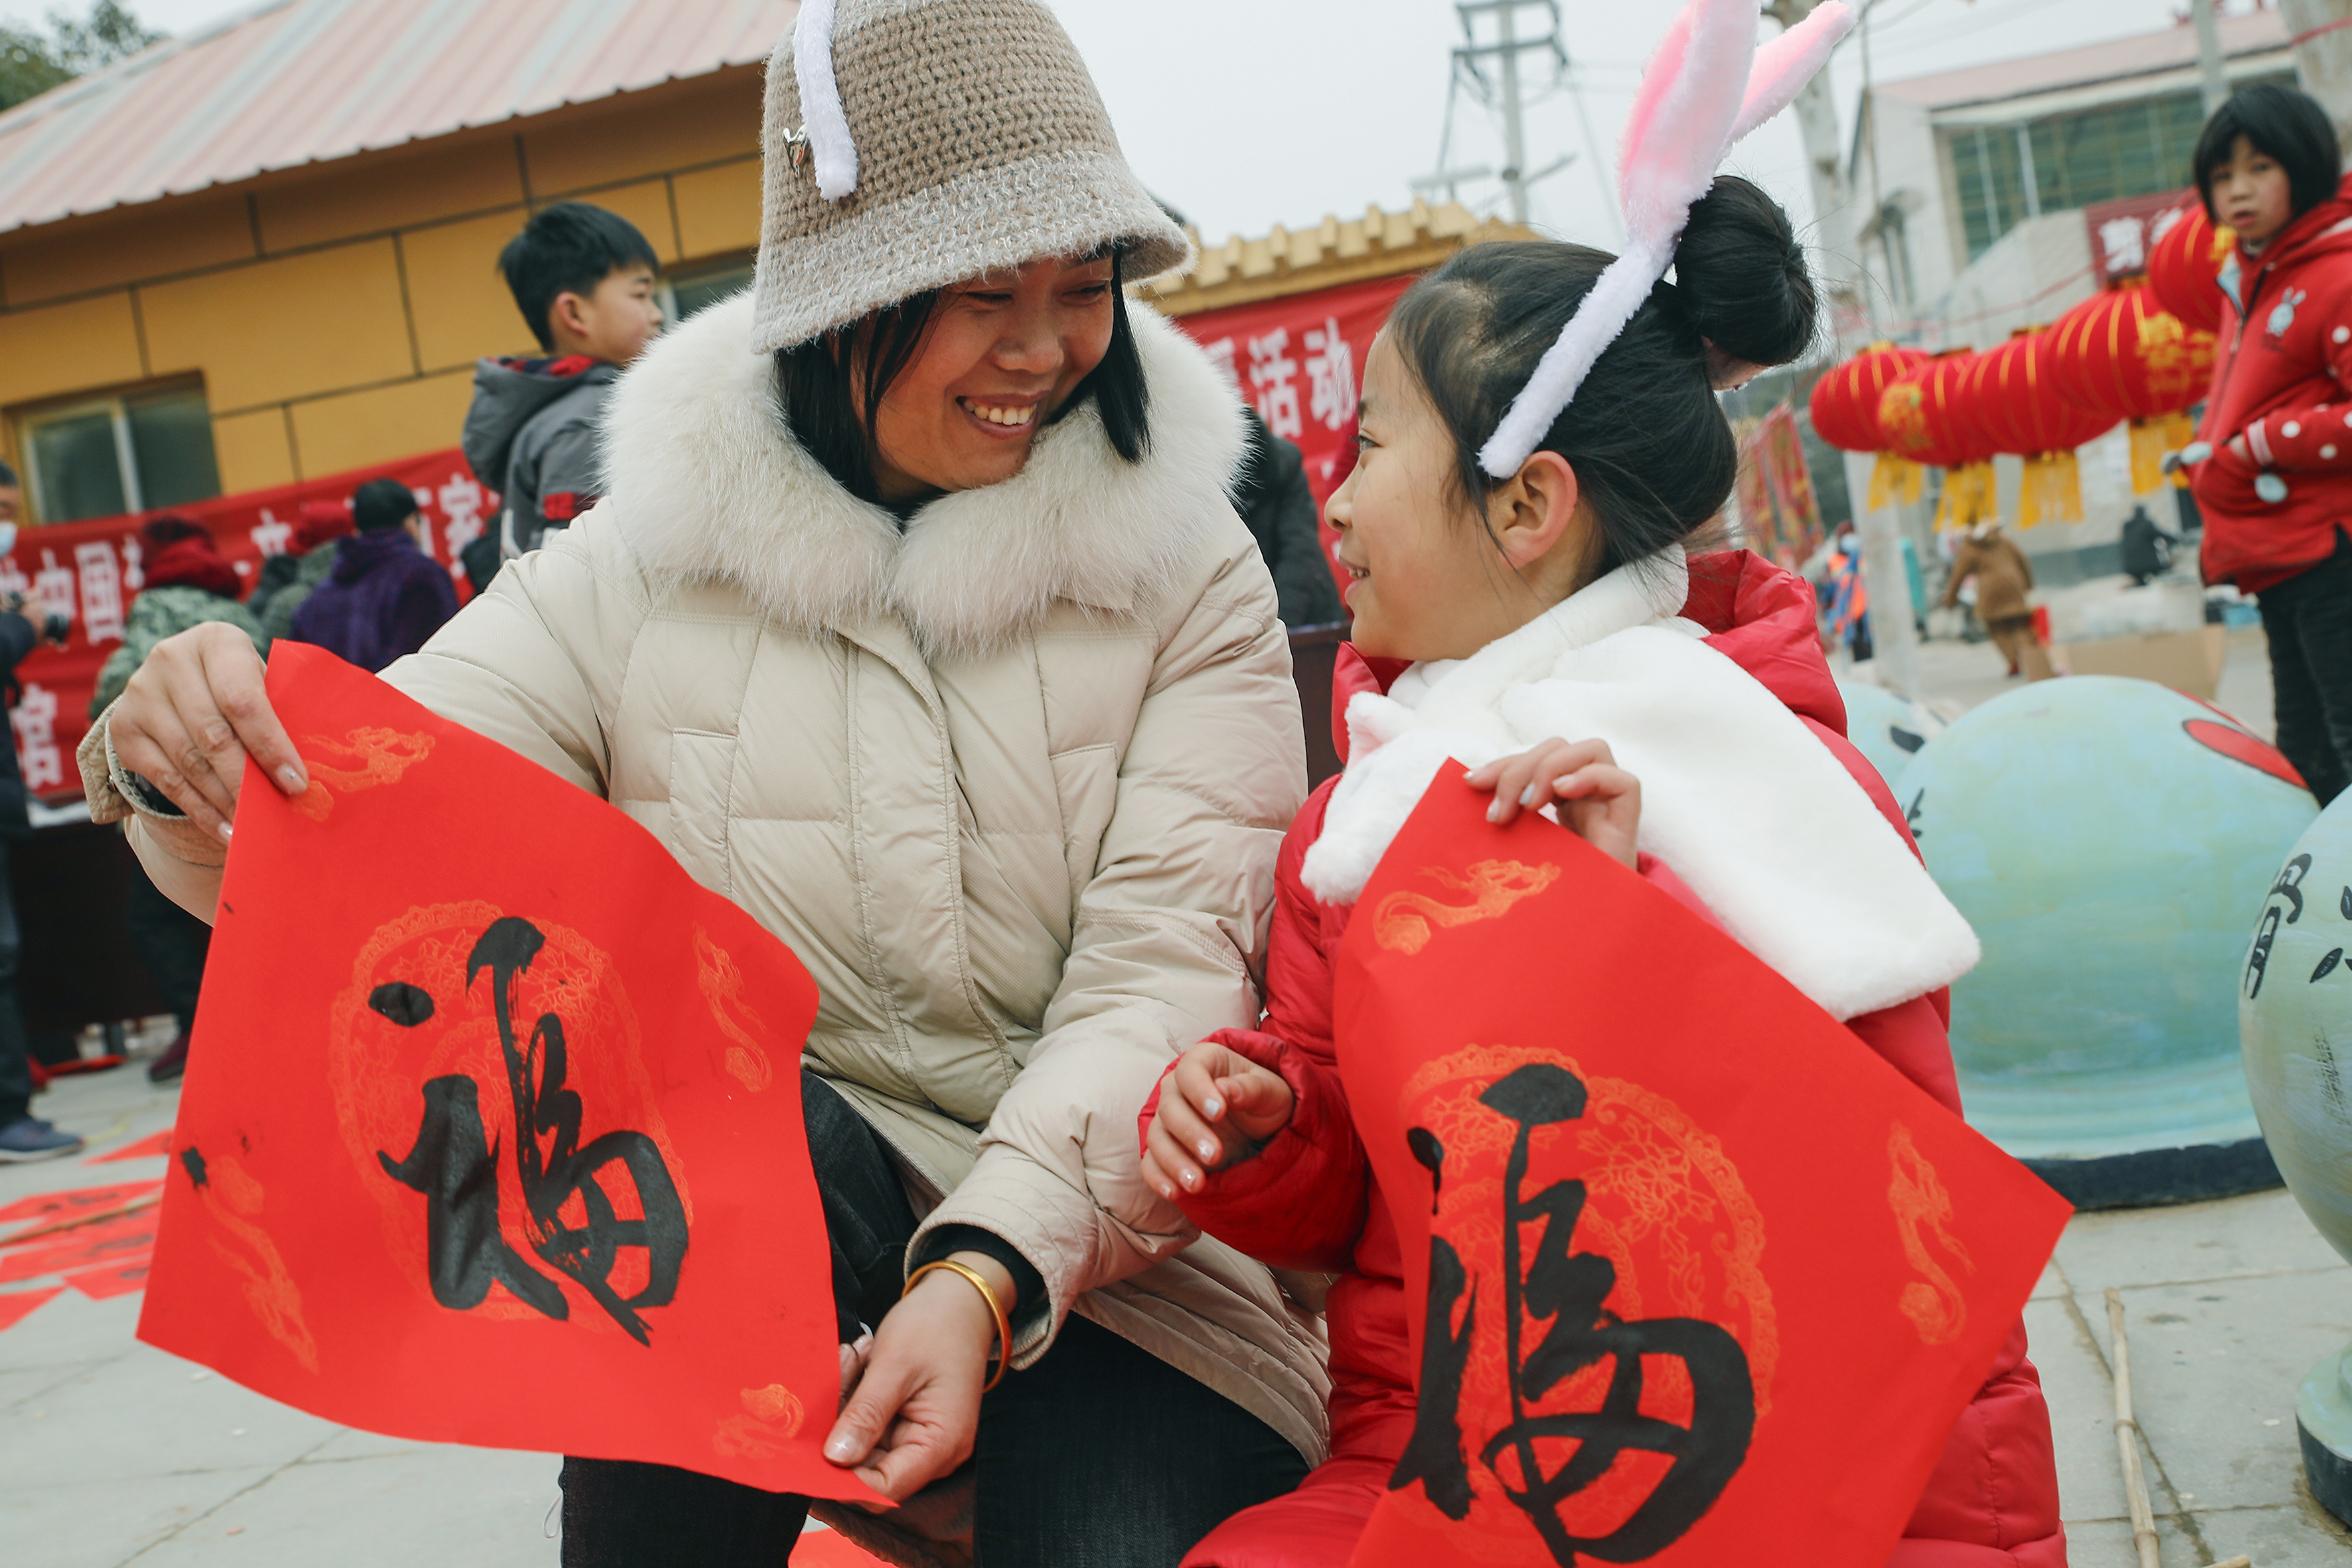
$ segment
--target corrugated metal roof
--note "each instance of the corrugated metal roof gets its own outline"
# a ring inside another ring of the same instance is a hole
[[[244,180],[260,174],[394,146],[763,59],[798,9],[797,0],[272,0],[244,15],[175,39],[0,114],[0,232]]]
[[[1878,83],[1872,90],[1891,100],[1936,110],[2157,73],[2197,64],[2198,45],[2194,27],[2185,20],[2166,30],[1957,70]],[[2290,37],[2281,11],[2268,8],[2217,18],[2223,56],[2234,57],[2287,47]]]

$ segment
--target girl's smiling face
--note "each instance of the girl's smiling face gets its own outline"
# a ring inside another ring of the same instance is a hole
[[[887,503],[992,485],[1020,471],[1039,432],[1108,352],[1113,327],[1112,258],[1088,259],[1038,258],[1010,272],[982,276],[942,289],[916,355],[884,395],[873,430],[876,485]]]
[[[1334,554],[1351,579],[1342,590],[1353,624],[1350,640],[1365,656],[1428,661],[1465,658],[1566,597],[1583,580],[1582,557],[1594,538],[1589,516],[1580,510],[1573,472],[1557,453],[1540,452],[1486,500],[1485,519],[1465,507],[1454,475],[1456,443],[1425,392],[1383,331],[1366,359],[1356,468],[1326,503],[1326,520],[1340,537]]]

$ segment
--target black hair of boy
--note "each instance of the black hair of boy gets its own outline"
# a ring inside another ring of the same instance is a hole
[[[2311,96],[2294,88],[2263,82],[2240,89],[2215,111],[2203,129],[2192,157],[2193,181],[2210,222],[2221,225],[2210,194],[2215,172],[2232,157],[2237,137],[2245,135],[2253,149],[2280,164],[2289,177],[2293,214],[2297,218],[2336,195],[2342,174],[2342,160],[2335,129],[2325,109]]]
[[[352,520],[356,530],[363,533],[399,527],[420,510],[411,488],[392,478],[381,478],[360,484],[352,497]]]
[[[541,210],[502,250],[497,263],[522,314],[543,350],[555,348],[550,316],[557,299],[566,292],[588,296],[615,270],[640,266],[658,272],[658,258],[649,242],[635,226],[615,214],[584,202],[562,202]]]

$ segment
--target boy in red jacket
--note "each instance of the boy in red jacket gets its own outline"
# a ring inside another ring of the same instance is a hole
[[[2208,583],[2231,583],[2258,598],[2272,661],[2278,744],[2324,805],[2352,781],[2352,549],[2344,531],[2352,505],[2352,192],[2342,187],[2339,149],[2326,112],[2303,91],[2265,83],[2239,90],[2207,123],[2194,155],[2194,176],[2211,221],[2234,228],[2238,239],[2216,282],[2230,303],[2199,439],[2183,453],[2205,521],[2200,566]]]

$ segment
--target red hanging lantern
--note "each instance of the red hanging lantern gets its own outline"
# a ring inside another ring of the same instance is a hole
[[[2233,229],[2215,227],[2207,216],[2202,202],[2192,196],[2183,206],[2156,220],[2161,229],[2148,253],[2147,283],[2161,306],[2193,330],[2213,332],[2219,331],[2224,301],[2215,279],[2236,240]]]
[[[1996,513],[1990,459],[1995,449],[1992,438],[1971,415],[1964,387],[1978,357],[1971,350],[1957,349],[1939,353],[1924,365],[1887,384],[1879,410],[1881,428],[1893,451],[1914,462],[1948,470],[1937,519],[1937,526],[1968,527]]]
[[[2055,340],[2047,329],[2027,328],[1979,357],[1965,392],[1972,414],[1999,451],[2015,454],[2024,460],[2018,519],[2020,528],[2032,527],[2048,516],[2074,522],[2083,518],[2076,448],[2105,432],[2114,419],[2059,396],[2051,370]]]
[[[1814,431],[1828,444],[1842,450],[1877,454],[1866,505],[1874,510],[1897,499],[1916,501],[1921,491],[1922,473],[1916,466],[1893,452],[1879,426],[1880,401],[1888,384],[1927,363],[1927,355],[1916,350],[1877,342],[1816,380],[1808,403]]]
[[[2061,395],[2081,406],[2130,423],[2133,486],[2136,494],[2151,494],[2162,486],[2161,459],[2165,450],[2183,447],[2194,437],[2186,411],[2205,395],[2212,372],[2216,340],[2211,332],[2194,330],[2160,307],[2150,289],[2144,285],[2105,291],[2065,313],[2053,329],[2053,372]]]

